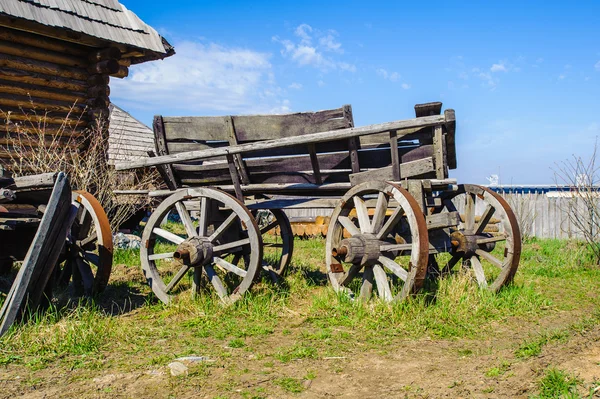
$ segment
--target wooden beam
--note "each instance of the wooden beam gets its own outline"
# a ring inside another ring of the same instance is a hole
[[[87,87],[87,83],[84,81],[43,74],[11,68],[0,68],[0,78],[6,81],[12,81],[26,83],[46,87],[75,91],[85,91]]]
[[[434,171],[433,161],[431,157],[430,157],[419,160],[403,163],[400,172],[400,179],[394,179],[394,173],[393,166],[389,166],[384,168],[375,169],[349,175],[352,186],[365,182],[375,180],[385,180],[398,181],[401,179],[410,178],[418,176],[426,176]]]
[[[85,57],[89,52],[89,47],[83,46],[77,44],[45,37],[41,35],[29,33],[24,31],[8,28],[0,26],[0,40],[27,45],[79,57]]]
[[[419,127],[433,126],[441,124],[445,122],[444,116],[431,116],[406,120],[390,122],[374,125],[308,134],[302,136],[290,137],[286,137],[279,139],[262,141],[214,149],[186,152],[126,163],[118,163],[115,165],[117,170],[123,170],[156,165],[197,160],[202,159],[223,156],[230,154],[240,154],[259,150],[263,150],[324,142],[386,132],[393,130],[399,131],[399,137],[402,136],[401,130]]]
[[[444,155],[445,149],[443,145],[442,126],[436,126],[432,129],[434,129],[433,140],[434,156],[433,156],[437,179],[443,179],[447,177],[445,172]]]
[[[315,144],[310,144],[308,145],[308,149],[312,168],[313,170],[315,182],[317,184],[322,184],[323,182],[321,175],[318,158],[316,152],[315,148]]]
[[[398,152],[398,140],[397,131],[393,130],[389,133],[390,140],[389,138],[390,145],[392,170],[393,179],[396,181],[400,180],[401,176],[400,169],[400,162]]]
[[[233,158],[235,166],[238,171],[242,184],[249,184],[250,180],[248,172],[242,158],[241,154],[234,154]],[[228,141],[230,145],[236,145],[238,144],[236,132],[235,127],[233,116],[229,116],[226,118],[226,122],[228,134]]]
[[[153,130],[155,137],[155,144],[158,156],[169,156],[168,149],[166,143],[163,118],[159,115],[155,115],[153,122]],[[172,165],[163,164],[164,176],[166,176],[165,183],[170,190],[175,190],[178,186],[178,181],[177,181],[173,171]],[[147,158],[150,159],[156,159],[154,158]]]

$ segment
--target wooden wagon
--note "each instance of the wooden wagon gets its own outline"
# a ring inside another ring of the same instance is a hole
[[[67,176],[63,173],[48,173],[14,178],[0,177],[0,271],[2,287],[6,292],[0,311],[0,335],[4,334],[13,323],[39,308],[49,304],[54,286],[71,284],[73,294],[77,296],[98,294],[107,286],[112,266],[112,235],[106,214],[96,199],[87,192],[79,191],[72,192]],[[14,261],[23,261],[17,272],[13,268]]]
[[[415,105],[416,118],[355,128],[350,106],[319,112],[281,115],[208,117],[155,117],[154,127],[157,155],[151,158],[117,165],[117,169],[157,166],[170,190],[150,192],[150,196],[165,197],[148,220],[142,237],[141,260],[143,271],[157,297],[166,303],[186,286],[184,276],[193,274],[192,290],[209,285],[226,302],[235,301],[249,289],[262,270],[275,279],[285,274],[293,251],[293,238],[285,210],[293,208],[334,207],[326,239],[326,271],[334,290],[366,298],[372,297],[374,285],[379,297],[387,301],[400,300],[418,291],[428,276],[434,277],[458,269],[467,269],[481,287],[497,290],[513,278],[519,264],[521,240],[515,216],[506,202],[491,190],[477,185],[457,185],[455,180],[448,178],[448,170],[456,168],[455,133],[455,113],[450,108],[441,113],[442,103]],[[180,231],[163,221],[176,214],[181,226]],[[270,231],[277,231],[277,240],[264,236]]]

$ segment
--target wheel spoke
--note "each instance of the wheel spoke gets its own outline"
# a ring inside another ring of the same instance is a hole
[[[211,243],[212,243],[220,238],[220,237],[233,223],[236,220],[237,216],[233,211],[225,220],[213,233],[208,239]]]
[[[402,280],[406,281],[408,277],[408,272],[394,261],[394,260],[388,258],[384,256],[380,256],[378,259],[378,262],[388,269]]]
[[[465,230],[469,231],[473,231],[475,218],[475,194],[467,193],[465,203]]]
[[[345,286],[349,284],[356,276],[361,269],[362,265],[355,263],[350,267],[347,273],[341,278],[339,283],[341,286]]]
[[[148,258],[150,260],[156,260],[173,258],[174,253],[172,252],[168,252],[170,253],[162,253],[149,255]]]
[[[365,202],[357,195],[353,197],[354,203],[359,223],[361,233],[372,233],[371,228],[371,224],[369,220],[368,211]]]
[[[372,294],[373,283],[373,279],[374,275],[372,266],[365,266],[363,273],[363,280],[360,292],[360,298],[365,301],[369,300]]]
[[[249,238],[245,238],[245,239],[240,240],[229,243],[227,243],[220,245],[214,247],[213,250],[215,253],[224,251],[233,248],[240,247],[244,245],[246,245],[250,243],[250,239]]]
[[[264,245],[263,243],[263,248],[283,248],[283,244],[281,243],[265,243]]]
[[[487,252],[480,249],[478,249],[474,252],[478,255],[482,257],[494,265],[500,268],[501,270],[503,267],[503,262],[496,258],[494,256]]]
[[[83,255],[86,260],[91,263],[95,266],[98,267],[100,264],[100,259],[99,255],[96,254],[88,251],[84,251],[86,252],[83,252]]]
[[[213,260],[216,265],[219,266],[225,270],[233,273],[241,277],[245,277],[247,274],[246,270],[244,270],[228,262],[223,259],[218,257],[214,257]]]
[[[203,237],[206,236],[207,232],[208,224],[208,198],[202,196],[200,206],[199,225],[199,229],[198,234]]]
[[[184,265],[179,270],[173,278],[166,287],[165,291],[168,293],[169,292],[173,289],[175,285],[177,285],[180,281],[185,275],[190,268],[190,266]]]
[[[175,206],[189,238],[198,236],[196,229],[193,224],[193,222],[189,213],[182,202],[176,202]]]
[[[451,270],[462,257],[459,255],[453,255],[452,257],[447,263],[441,271],[441,274],[444,275],[449,274]]]
[[[209,264],[204,265],[204,269],[209,280],[217,292],[218,295],[224,300],[228,295],[227,291],[223,284],[221,280],[216,273],[214,268]]]
[[[340,223],[352,236],[360,234],[360,230],[355,225],[348,217],[344,216],[340,216],[338,219]]]
[[[166,239],[171,242],[178,245],[182,243],[185,239],[175,234],[161,228],[157,227],[152,230],[154,234]]]
[[[267,225],[267,226],[262,227],[260,230],[261,235],[273,229],[279,225],[278,221],[276,220]]]
[[[84,294],[89,295],[92,293],[94,281],[94,276],[90,266],[80,258],[76,258],[75,262],[77,266],[83,287]]]
[[[372,221],[372,232],[378,232],[382,227],[388,207],[388,199],[383,192],[379,192],[375,210]]]
[[[477,239],[475,243],[480,244],[492,243],[502,241],[506,241],[507,237],[506,233],[499,233],[501,234],[491,237],[487,238]]]
[[[488,204],[477,225],[475,230],[475,234],[478,235],[482,233],[492,217],[495,211],[495,208],[490,204]]]
[[[77,245],[81,248],[83,248],[89,244],[93,242],[96,242],[98,237],[96,232],[93,232],[92,234],[88,236],[84,239],[78,242]]]
[[[385,272],[380,265],[373,265],[373,272],[378,291],[379,297],[387,302],[392,301],[392,295],[387,276]]]
[[[472,256],[471,259],[471,266],[474,272],[476,278],[480,287],[483,288],[487,288],[487,283],[484,271],[482,266],[477,256]]]
[[[396,224],[398,223],[400,219],[404,214],[404,211],[399,205],[385,223],[380,231],[376,233],[377,239],[381,240],[385,238]]]

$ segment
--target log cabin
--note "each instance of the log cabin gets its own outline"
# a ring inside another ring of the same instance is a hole
[[[21,135],[29,129],[43,129],[43,134],[50,139],[54,135],[65,141],[65,145],[85,148],[84,140],[73,140],[73,136],[83,138],[85,130],[93,126],[106,126],[102,131],[108,134],[110,78],[125,78],[128,74],[128,68],[132,65],[165,58],[175,54],[173,47],[151,27],[146,24],[117,0],[0,0],[0,148],[0,164],[10,169],[7,161],[16,135]],[[68,126],[63,123],[69,119]]]

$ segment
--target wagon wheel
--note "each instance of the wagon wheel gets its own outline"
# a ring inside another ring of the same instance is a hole
[[[281,209],[273,209],[271,210],[260,210],[253,212],[263,238],[263,258],[262,269],[275,281],[284,276],[291,261],[293,250],[293,232],[287,215]]]
[[[441,270],[442,275],[452,272],[456,265],[464,266],[470,268],[479,286],[495,292],[513,280],[519,264],[521,249],[521,236],[516,217],[508,204],[501,196],[489,189],[478,185],[460,185],[458,191],[442,197],[443,205],[442,211],[454,211],[459,210],[461,214],[461,224],[451,233],[452,251],[452,257]]]
[[[419,290],[423,284],[427,267],[429,248],[426,223],[423,213],[414,199],[406,190],[393,183],[375,181],[357,185],[345,194],[333,212],[326,240],[326,262],[330,281],[336,292],[346,292],[352,296],[356,290],[360,291],[359,297],[364,300],[370,299],[374,283],[380,298],[386,301],[402,300]]]
[[[262,241],[260,231],[256,222],[247,208],[233,196],[218,190],[207,188],[191,188],[176,192],[162,202],[151,215],[144,230],[140,252],[142,269],[153,291],[159,299],[165,303],[169,303],[175,294],[190,287],[189,280],[183,278],[189,274],[194,274],[194,283],[199,284],[202,279],[209,281],[219,297],[226,303],[231,303],[240,298],[251,286],[260,269],[262,258]],[[170,215],[177,215],[182,223],[161,224]],[[198,208],[198,218],[197,222],[192,219],[192,211]]]
[[[108,284],[112,268],[113,254],[113,248],[112,235],[109,220],[102,206],[93,195],[85,191],[74,191],[72,197],[72,202],[77,208],[77,213],[68,235],[63,256],[61,261],[62,265],[58,271],[58,280],[59,284],[67,285],[72,279],[73,294],[77,296],[85,295],[92,296],[102,292]]]

